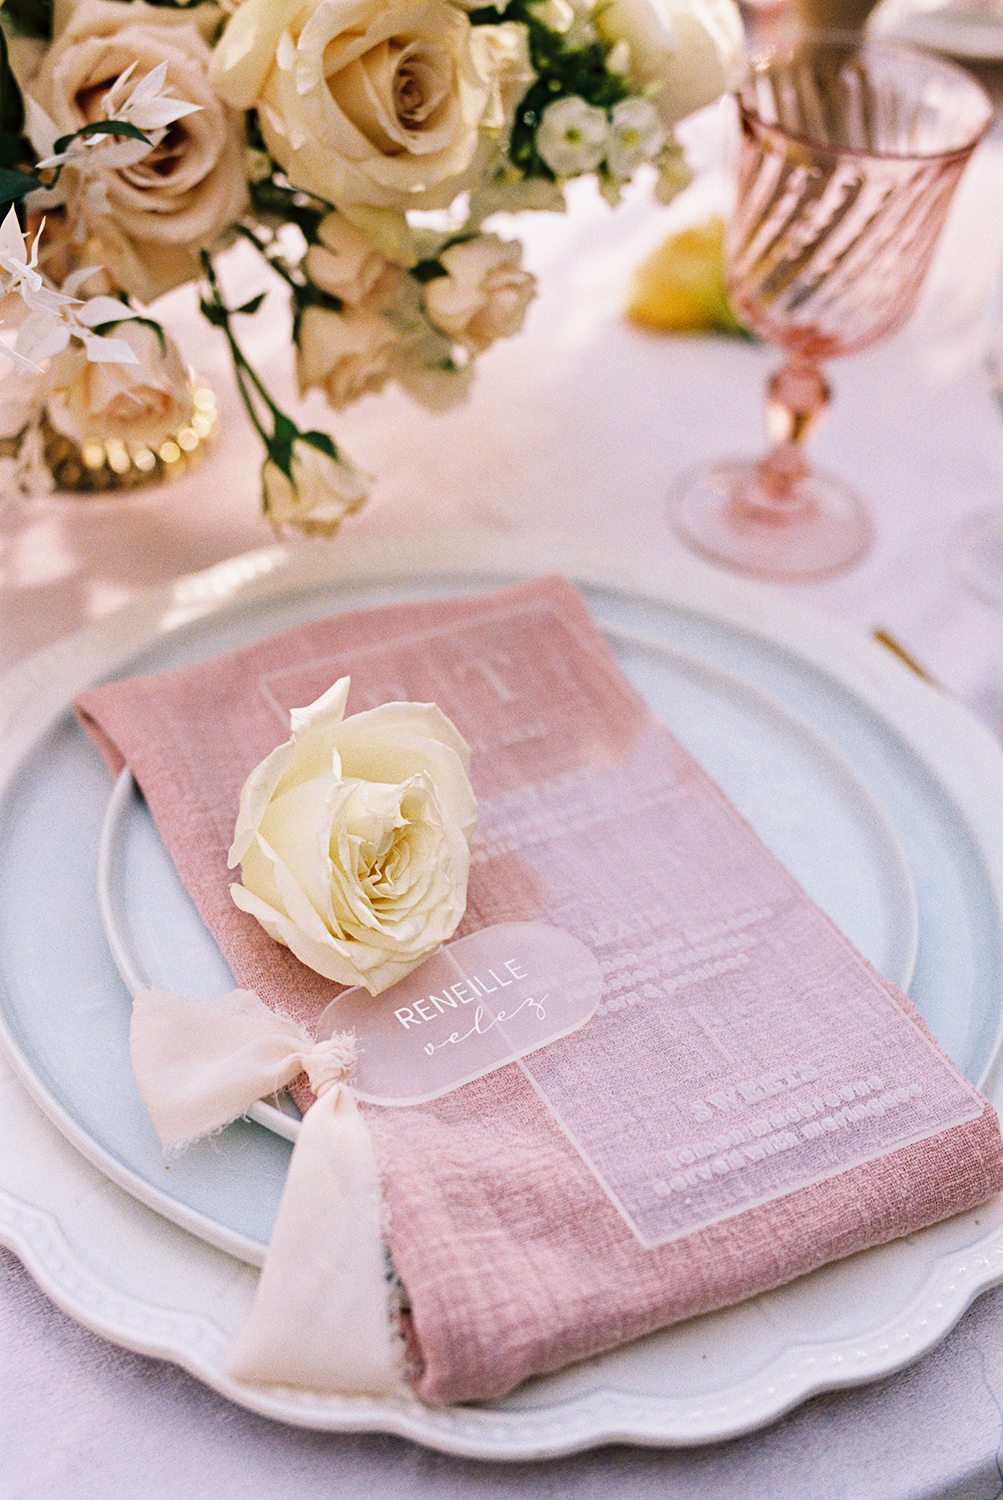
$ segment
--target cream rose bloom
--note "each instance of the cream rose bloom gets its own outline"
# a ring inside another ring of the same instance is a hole
[[[60,187],[68,189],[68,208],[85,255],[98,256],[122,288],[144,303],[200,274],[199,252],[212,247],[247,204],[242,118],[214,95],[207,73],[211,50],[200,29],[216,7],[196,6],[186,11],[148,5],[141,0],[81,0],[53,41],[29,92],[63,134],[102,117],[102,100],[115,80],[133,63],[133,86],[160,64],[167,63],[166,84],[173,96],[199,108],[170,125],[161,143],[136,163],[103,172],[94,182],[77,181],[74,167],[65,168]]]
[[[219,94],[237,108],[257,107],[265,142],[294,185],[342,209],[388,210],[399,217],[408,208],[442,208],[477,178],[484,142],[503,131],[532,77],[525,29],[516,23],[473,27],[463,9],[445,0],[244,0],[229,22],[214,52],[212,76]]]
[[[363,985],[374,995],[405,976],[455,931],[466,905],[470,839],[476,824],[476,803],[468,776],[470,750],[449,720],[432,704],[392,703],[344,718],[350,679],[342,678],[309,708],[291,712],[291,737],[253,771],[243,787],[229,866],[241,865],[241,884],[230,887],[235,902],[309,967],[342,985]]]
[[[322,389],[329,404],[336,410],[341,410],[365,394],[381,390],[389,378],[394,354],[401,342],[401,335],[388,319],[365,308],[349,308],[342,313],[311,305],[303,313],[297,329],[297,374],[301,395],[313,386]]]
[[[595,24],[606,44],[626,43],[630,57],[628,80],[633,89],[651,98],[667,128],[716,99],[739,81],[747,58],[741,17],[733,0],[607,0],[595,9]]]
[[[73,346],[55,358],[46,377],[51,394],[46,408],[54,427],[79,443],[88,438],[143,443],[155,447],[190,421],[194,408],[185,368],[176,346],[165,336],[163,345],[154,328],[129,320],[114,330],[136,355],[136,365],[88,361],[84,350]]]
[[[371,478],[343,458],[333,457],[312,443],[299,438],[293,445],[289,475],[273,459],[267,459],[262,470],[262,491],[265,512],[273,526],[280,531],[292,525],[308,535],[330,536],[336,532],[344,518],[362,506],[368,497]]]
[[[432,325],[476,354],[486,349],[496,338],[511,336],[519,331],[536,288],[535,278],[520,267],[522,248],[518,242],[506,242],[492,234],[451,245],[437,257],[448,273],[427,282],[424,293],[427,315]]]

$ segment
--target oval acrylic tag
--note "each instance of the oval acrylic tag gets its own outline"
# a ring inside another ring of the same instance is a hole
[[[340,1032],[354,1031],[359,1059],[353,1086],[360,1099],[384,1105],[408,1105],[431,1100],[578,1029],[595,1013],[602,991],[602,974],[593,953],[569,934],[540,922],[492,925],[442,948],[398,983],[374,997],[361,986],[344,992],[322,1012],[316,1034],[318,1042]]]

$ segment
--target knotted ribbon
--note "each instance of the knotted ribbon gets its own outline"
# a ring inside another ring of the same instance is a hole
[[[235,990],[210,1004],[156,989],[140,989],[134,997],[130,1042],[133,1069],[143,1098],[163,1146],[177,1149],[232,1122],[256,1101],[274,1095],[305,1070],[317,1099],[302,1118],[249,1320],[238,1336],[230,1360],[231,1374],[246,1382],[291,1385],[333,1392],[387,1394],[403,1389],[401,1340],[395,1331],[382,1237],[382,1200],[379,1170],[370,1134],[349,1083],[355,1068],[354,1037],[344,1034],[315,1044],[297,1023],[268,1009],[253,991]]]

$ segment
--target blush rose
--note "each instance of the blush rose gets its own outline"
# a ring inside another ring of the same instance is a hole
[[[190,421],[194,408],[185,366],[174,343],[145,324],[126,320],[114,330],[136,356],[135,365],[88,361],[84,350],[73,345],[53,360],[46,381],[51,394],[46,408],[54,427],[80,444],[88,439],[139,442],[155,447]]]
[[[101,173],[100,180],[72,185],[74,170],[67,167],[71,214],[86,241],[82,251],[99,256],[120,287],[144,303],[200,274],[199,251],[211,248],[245,208],[247,199],[242,118],[214,95],[207,74],[211,51],[196,22],[201,13],[215,8],[195,5],[189,12],[149,5],[140,0],[82,0],[51,44],[29,92],[62,133],[68,133],[101,118],[102,99],[121,74],[134,64],[131,87],[162,63],[167,64],[166,83],[173,97],[199,107],[172,124],[160,144],[138,162]]]
[[[513,241],[505,242],[493,234],[455,243],[437,257],[447,273],[428,282],[425,288],[425,305],[429,320],[437,329],[475,353],[483,352],[496,338],[511,336],[519,331],[536,288],[535,277],[521,268],[521,244]]]

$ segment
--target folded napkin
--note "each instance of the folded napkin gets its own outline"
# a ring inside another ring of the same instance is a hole
[[[944,1057],[906,997],[875,973],[815,906],[624,678],[574,588],[554,577],[490,594],[398,605],[320,621],[195,667],[106,685],[81,695],[77,710],[114,769],[131,766],[176,866],[241,984],[311,1035],[321,1010],[340,992],[274,943],[231,899],[226,859],[243,779],[288,733],[288,710],[310,703],[338,678],[350,674],[349,713],[392,699],[436,702],[469,742],[479,811],[465,917],[457,938],[494,924],[545,922],[584,944],[600,965],[603,994],[592,1018],[568,1035],[432,1100],[397,1106],[359,1105],[380,1165],[385,1241],[405,1290],[412,1387],[437,1403],[496,1397],[524,1380],[675,1322],[777,1287],[816,1267],[982,1203],[1003,1185],[1003,1144],[993,1110]]]

